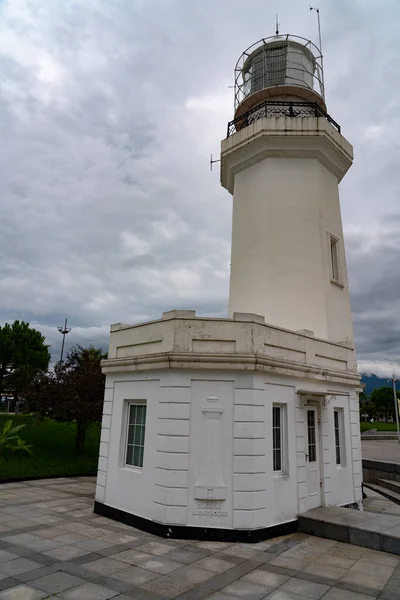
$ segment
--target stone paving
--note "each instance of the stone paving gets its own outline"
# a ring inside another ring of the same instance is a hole
[[[369,600],[377,597],[383,600],[400,600],[400,557],[324,539],[296,534],[256,544],[232,544],[162,539],[93,514],[94,478],[44,480],[0,485],[0,600],[40,600],[47,598],[70,600],[159,600],[168,599],[191,600],[261,600],[265,598],[276,600]]]
[[[362,440],[362,459],[379,460],[390,462],[400,463],[400,443],[396,440]]]

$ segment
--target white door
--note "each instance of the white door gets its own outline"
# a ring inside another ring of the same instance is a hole
[[[320,461],[319,434],[319,428],[318,407],[306,407],[306,458],[307,482],[308,493],[307,510],[321,506],[321,484]]]

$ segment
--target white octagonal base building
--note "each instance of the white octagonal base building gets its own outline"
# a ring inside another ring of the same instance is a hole
[[[297,530],[297,514],[318,506],[358,504],[362,498],[362,486],[358,399],[359,379],[351,346],[314,338],[310,331],[293,332],[265,324],[264,317],[252,314],[234,314],[232,319],[197,318],[194,311],[170,311],[160,320],[133,326],[117,324],[111,327],[109,358],[103,363],[106,385],[96,497],[96,512],[163,536],[244,541],[254,541]]]

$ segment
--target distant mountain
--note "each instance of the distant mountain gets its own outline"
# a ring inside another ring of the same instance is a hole
[[[392,380],[385,378],[381,378],[375,375],[368,375],[362,374],[362,383],[365,384],[364,392],[366,395],[370,395],[374,389],[388,386],[392,386]],[[398,389],[400,389],[400,385],[398,382]]]

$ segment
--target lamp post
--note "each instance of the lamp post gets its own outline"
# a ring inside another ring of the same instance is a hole
[[[395,408],[396,421],[398,442],[400,443],[400,438],[399,419],[399,407],[397,398],[396,387],[396,381],[397,381],[395,376],[393,373],[392,383],[393,381],[393,389]]]
[[[65,336],[71,331],[71,328],[68,328],[67,325],[67,319],[65,319],[65,323],[63,327],[62,326],[58,326],[57,328],[60,333],[63,335],[61,351],[60,360],[61,365],[63,361],[63,356],[65,340]]]

